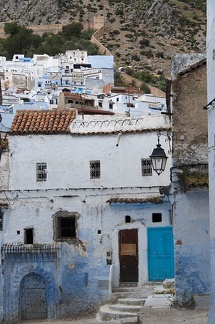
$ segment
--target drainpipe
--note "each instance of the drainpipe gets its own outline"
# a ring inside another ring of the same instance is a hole
[[[118,133],[117,139],[117,143],[116,145],[118,148],[119,144],[120,138],[122,134],[122,132]]]

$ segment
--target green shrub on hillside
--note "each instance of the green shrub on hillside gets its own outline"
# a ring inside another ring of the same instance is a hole
[[[83,31],[83,26],[79,21],[78,23],[72,22],[71,24],[63,26],[62,31],[57,34],[49,33],[45,33],[41,36],[33,34],[32,30],[23,26],[19,26],[17,23],[14,22],[10,23],[5,23],[4,30],[7,37],[4,39],[0,39],[0,56],[6,56],[7,60],[12,59],[14,53],[21,53],[27,56],[32,56],[34,53],[43,54],[45,53],[51,56],[53,56],[59,53],[63,53],[67,50],[71,50],[75,49],[86,50],[89,55],[95,55],[99,54],[98,47],[94,44],[90,42],[93,31]]]

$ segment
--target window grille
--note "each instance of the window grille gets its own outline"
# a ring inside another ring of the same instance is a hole
[[[47,179],[47,163],[37,163],[36,166],[36,180],[39,181],[46,181]]]
[[[76,238],[76,226],[75,217],[58,217],[57,222],[58,220],[58,233],[57,238],[62,240],[73,239],[71,238]]]
[[[142,176],[152,176],[152,164],[151,159],[143,159],[141,160],[142,170]]]
[[[90,178],[92,179],[96,179],[100,178],[100,162],[99,160],[97,161],[90,161]]]

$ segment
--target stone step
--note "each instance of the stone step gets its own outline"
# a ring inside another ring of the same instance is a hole
[[[146,300],[146,298],[119,298],[118,301],[119,304],[134,305],[139,305],[143,306]]]
[[[111,304],[113,305],[109,305],[109,307],[111,310],[123,312],[129,312],[136,313],[140,311],[142,307],[141,305],[136,305],[120,304]]]
[[[138,322],[138,321],[137,317],[130,317],[132,318],[127,318],[121,319],[121,324],[137,324]]]
[[[132,292],[139,292],[140,290],[144,290],[144,288],[137,287],[133,287],[119,286],[120,287],[113,288],[112,291],[115,292],[129,292],[127,291]]]
[[[137,317],[137,313],[133,312],[123,311],[113,310],[108,306],[113,306],[108,304],[107,304],[102,306],[101,306],[99,310],[99,318],[104,321],[109,321],[115,319],[119,319],[126,318],[130,317],[131,318]]]
[[[153,292],[151,294],[143,291],[139,292],[130,292],[126,291],[124,292],[115,292],[111,293],[110,297],[110,301],[113,302],[117,302],[118,299],[130,298],[134,298],[143,299],[148,297],[149,294],[150,296]]]
[[[124,282],[126,283],[121,283],[120,282],[119,287],[137,287],[138,285],[138,283],[137,282],[133,283],[135,282]]]

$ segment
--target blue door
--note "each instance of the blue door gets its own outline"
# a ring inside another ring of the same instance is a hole
[[[168,278],[174,278],[174,257],[173,238],[173,234],[172,227],[160,227],[158,228],[148,228],[148,267],[149,281],[162,281]]]

